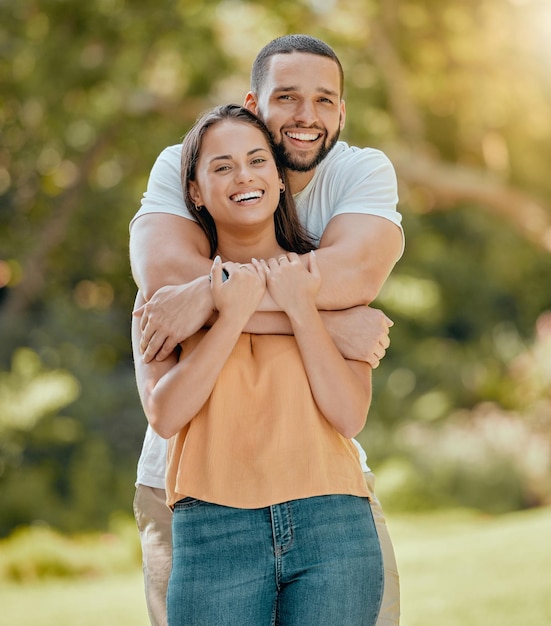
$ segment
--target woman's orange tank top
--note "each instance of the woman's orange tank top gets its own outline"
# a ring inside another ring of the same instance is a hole
[[[176,435],[169,440],[166,477],[167,503],[170,507],[186,496],[226,506],[242,508],[259,508],[306,497],[334,494],[345,494],[369,497],[356,446],[348,439],[339,434],[320,412],[313,397],[297,344],[293,336],[271,335],[254,335],[243,332],[225,365],[208,400],[197,415]],[[183,343],[183,356],[191,351],[205,334],[201,331]]]

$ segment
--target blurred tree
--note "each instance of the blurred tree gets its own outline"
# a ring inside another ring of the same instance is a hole
[[[4,506],[0,533],[11,525],[42,518],[63,528],[104,527],[112,510],[123,507],[130,511],[136,462],[145,425],[134,385],[129,342],[129,322],[135,288],[131,279],[127,253],[128,225],[145,187],[147,174],[158,152],[167,144],[177,143],[198,112],[205,107],[211,83],[224,75],[231,61],[218,44],[215,23],[216,2],[137,2],[129,6],[118,0],[99,0],[84,4],[67,0],[23,1],[14,6],[0,2],[0,74],[2,98],[0,168],[0,283],[3,287],[0,305],[0,366],[6,369],[19,345],[31,348],[49,369],[67,369],[80,382],[80,393],[67,410],[67,422],[47,418],[21,436],[22,453],[16,474],[6,466],[0,469],[0,493]],[[62,431],[70,432],[76,422],[80,429],[68,442]]]

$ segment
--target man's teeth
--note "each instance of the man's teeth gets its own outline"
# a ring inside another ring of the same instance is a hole
[[[237,194],[231,197],[232,201],[239,202],[245,201],[246,200],[257,199],[261,197],[263,193],[259,190],[257,191],[249,192],[245,193]]]
[[[300,133],[286,132],[287,136],[293,139],[295,139],[303,141],[314,141],[320,137],[319,133],[314,134],[308,133]]]

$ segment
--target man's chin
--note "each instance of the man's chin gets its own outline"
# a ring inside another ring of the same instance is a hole
[[[314,169],[319,163],[317,160],[306,162],[298,162],[295,160],[291,160],[293,161],[288,160],[285,167],[289,170],[295,172],[303,173],[308,172]]]
[[[284,152],[281,159],[284,161],[284,165],[286,169],[297,172],[309,172],[317,166],[323,158],[323,151],[319,151],[313,155],[310,154],[307,158],[305,154],[301,159],[294,154],[290,154],[289,152]]]
[[[330,141],[325,143],[321,146],[319,146],[314,154],[299,154],[291,152],[285,149],[282,144],[276,145],[276,149],[285,168],[291,171],[303,173],[312,171],[325,159],[338,140],[339,132],[336,132],[330,139]]]

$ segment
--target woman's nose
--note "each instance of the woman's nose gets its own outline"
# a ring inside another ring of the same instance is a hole
[[[253,179],[253,175],[251,169],[247,165],[243,165],[237,169],[236,174],[236,180],[239,182],[248,182]]]

